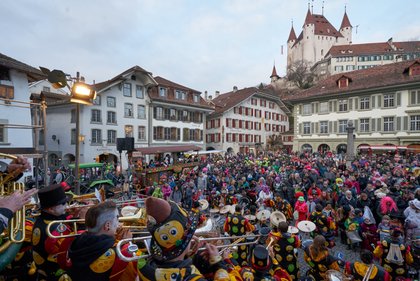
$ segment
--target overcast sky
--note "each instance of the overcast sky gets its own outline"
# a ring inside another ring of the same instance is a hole
[[[33,66],[44,66],[51,69],[59,69],[73,75],[79,70],[87,82],[108,80],[135,65],[141,66],[154,74],[202,92],[208,90],[210,94],[217,90],[222,93],[230,91],[235,84],[239,88],[257,85],[261,82],[268,83],[274,61],[280,76],[285,74],[288,36],[293,18],[295,30],[299,36],[308,7],[308,0],[65,0],[0,0],[1,53]],[[324,16],[338,29],[347,3],[347,11],[351,24],[358,29],[353,35],[353,43],[387,41],[391,36],[395,41],[420,40],[420,0],[325,0]],[[315,0],[313,4],[314,13],[321,13],[323,1]],[[281,46],[285,49],[282,55]]]

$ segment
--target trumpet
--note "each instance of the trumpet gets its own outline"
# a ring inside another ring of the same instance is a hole
[[[116,248],[116,253],[120,259],[126,262],[136,261],[140,259],[145,259],[151,257],[150,251],[148,245],[147,240],[152,238],[152,236],[145,236],[143,237],[139,237],[123,239],[118,242]],[[236,246],[252,245],[258,243],[258,239],[263,235],[248,235],[246,236],[222,237],[203,238],[199,238],[199,241],[225,240],[235,240],[234,242],[229,244],[224,245],[220,245],[214,246],[218,249],[223,249],[222,251],[228,248]],[[139,249],[137,245],[132,242],[143,241],[146,246],[147,254],[144,255]],[[123,254],[121,248],[129,242],[127,249],[131,256],[132,257],[128,257]],[[254,241],[244,242],[239,242],[246,238],[258,238]],[[206,249],[205,247],[201,247],[196,251],[201,251]]]
[[[52,221],[47,225],[46,232],[49,237],[54,238],[63,238],[74,237],[80,235],[78,232],[78,225],[83,223],[86,221],[83,219],[72,219],[70,220],[60,220]],[[132,222],[137,222],[141,220],[145,217],[145,209],[140,209],[135,215],[126,217],[118,217],[119,222],[123,223]],[[59,234],[53,234],[51,229],[56,229]],[[72,224],[74,228],[70,229],[68,228],[67,224]],[[67,229],[71,232],[68,234],[64,234]],[[135,227],[140,227],[138,226],[132,226]],[[57,226],[53,228],[56,224]]]

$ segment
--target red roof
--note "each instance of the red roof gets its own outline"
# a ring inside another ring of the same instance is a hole
[[[346,27],[352,27],[352,25],[351,25],[346,12],[344,14],[340,28],[341,29],[345,28]]]
[[[138,72],[142,73],[146,75],[152,75],[152,73],[147,71],[139,66],[135,65],[137,66],[134,66],[125,71],[111,79],[103,82],[97,83],[95,85],[96,92],[106,88],[111,85],[119,81],[122,81],[126,79],[124,76],[132,72]]]
[[[273,67],[272,73],[270,77],[270,78],[275,77],[279,77],[277,74],[275,64]]]
[[[289,35],[288,42],[289,42],[293,40],[296,40],[297,39],[296,36],[293,26],[292,25],[291,30]]]
[[[292,102],[296,102],[309,99],[315,99],[321,97],[340,94],[341,95],[348,93],[390,86],[395,86],[410,83],[420,83],[420,75],[415,75],[409,76],[407,69],[412,65],[420,63],[420,60],[411,60],[402,62],[389,64],[380,66],[376,66],[371,68],[349,72],[345,74],[351,81],[345,89],[338,87],[337,82],[344,74],[337,74],[329,77],[321,81],[316,85],[286,98],[288,100]]]
[[[304,25],[311,24],[313,24],[314,23],[312,15],[309,8],[308,9],[305,19]]]
[[[339,37],[343,37],[341,33],[336,30],[335,28],[323,15],[313,14],[313,20],[315,23],[315,35],[322,35]]]
[[[390,42],[370,43],[358,44],[342,45],[338,45],[332,46],[326,56],[331,55],[332,57],[343,56],[355,56],[362,55],[385,54],[416,53],[420,53],[420,41],[408,41],[406,42]],[[394,46],[395,48],[391,47]]]
[[[251,96],[259,90],[255,87],[249,87],[247,88],[241,89],[234,92],[235,91],[233,91],[220,95],[212,100],[212,101],[215,105],[215,113],[221,113],[228,109],[232,108],[232,107]]]

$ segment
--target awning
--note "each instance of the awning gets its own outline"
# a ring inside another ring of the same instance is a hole
[[[201,155],[211,154],[220,153],[224,153],[227,151],[221,150],[202,150],[198,151],[189,151],[184,154],[198,155],[196,154]]]
[[[179,152],[196,151],[200,151],[202,148],[196,145],[181,145],[177,146],[162,146],[150,147],[136,148],[134,152],[133,153],[133,157],[136,157],[138,153],[135,152],[138,152],[142,154],[142,155],[153,154],[166,153]]]
[[[392,145],[394,146],[388,145],[362,145],[357,148],[360,150],[365,150],[369,149],[374,150],[396,150],[397,148],[400,149],[406,149],[406,147],[402,148],[404,147],[398,146],[399,147]]]

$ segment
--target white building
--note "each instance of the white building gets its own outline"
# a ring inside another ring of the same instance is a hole
[[[420,152],[420,60],[395,63],[331,76],[311,88],[296,94],[288,99],[294,106],[293,116],[295,121],[294,150],[329,151],[343,152],[347,150],[347,121],[352,120],[355,127],[355,148],[368,148],[374,145],[405,146],[410,148],[414,151]]]
[[[39,156],[39,151],[36,151],[33,141],[33,131],[31,119],[31,110],[29,105],[30,97],[28,85],[32,82],[45,79],[45,75],[41,71],[23,63],[0,53],[0,144],[0,153],[16,155],[25,155],[30,158],[34,156]],[[19,103],[20,102],[25,102],[25,104]]]
[[[275,134],[280,135],[289,130],[289,120],[288,115],[290,112],[277,95],[273,94],[271,90],[252,87],[246,88],[239,90],[234,86],[233,91],[217,96],[210,101],[215,105],[215,112],[210,115],[206,124],[206,137],[207,149],[223,150],[229,152],[240,152],[244,153],[253,152],[258,148],[266,145],[269,137]]]

